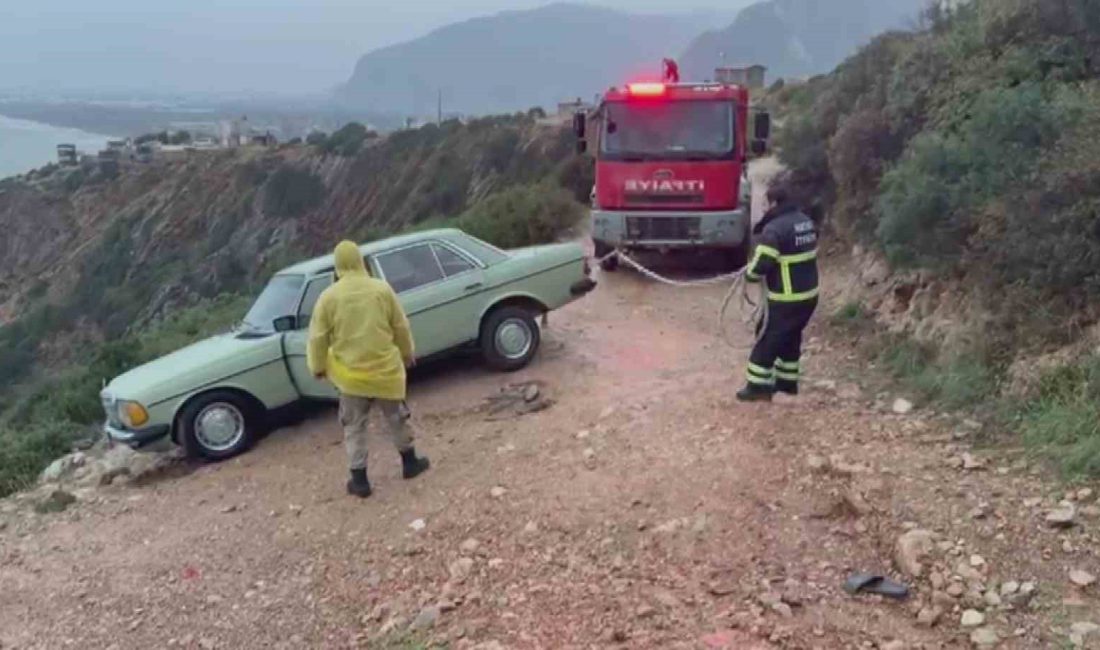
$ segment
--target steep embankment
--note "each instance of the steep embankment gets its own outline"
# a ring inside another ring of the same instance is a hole
[[[340,238],[364,240],[428,223],[444,223],[453,218],[469,231],[491,237],[500,219],[524,218],[525,228],[509,230],[504,246],[524,245],[569,228],[582,213],[574,197],[586,197],[592,181],[585,162],[574,157],[571,136],[564,130],[538,125],[533,118],[518,116],[430,126],[360,143],[192,153],[187,159],[161,161],[105,174],[98,169],[45,170],[0,183],[0,357],[0,490],[7,471],[18,465],[20,476],[29,475],[48,453],[35,448],[28,458],[4,446],[16,438],[25,438],[35,422],[50,419],[47,449],[64,451],[66,432],[95,420],[98,381],[160,349],[138,341],[149,327],[196,321],[172,337],[194,336],[234,315],[228,307],[215,318],[183,315],[189,307],[229,294],[247,293],[287,262],[327,251]],[[517,215],[501,208],[507,200],[524,199],[532,214]],[[85,369],[79,377],[56,378],[57,370],[74,365]],[[28,409],[27,403],[42,403],[48,393],[56,408]],[[24,390],[9,390],[12,385],[29,382]]]
[[[855,321],[870,313],[916,341],[894,341],[882,359],[900,375],[914,379],[928,398],[971,407],[1008,389],[1020,398],[1007,410],[1027,440],[1065,460],[1071,471],[1098,471],[1100,370],[1096,354],[1100,290],[1100,140],[1100,13],[1094,3],[1073,0],[1066,2],[978,0],[932,13],[925,32],[883,35],[832,74],[779,92],[770,99],[786,116],[779,144],[800,190],[827,203],[835,233],[856,246],[870,290],[855,290],[842,318]]]

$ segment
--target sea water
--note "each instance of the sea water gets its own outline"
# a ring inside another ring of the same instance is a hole
[[[105,147],[108,136],[89,133],[73,128],[59,127],[31,121],[11,118],[0,115],[0,178],[23,173],[51,162],[57,162],[57,144],[75,144],[79,151],[94,154]]]

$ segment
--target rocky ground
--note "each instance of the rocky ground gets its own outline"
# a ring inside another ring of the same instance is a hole
[[[220,464],[197,465],[117,451],[64,464],[39,490],[0,502],[0,648],[415,648],[789,648],[1062,648],[1098,643],[1097,552],[1100,506],[1091,488],[1059,484],[1014,447],[978,443],[980,424],[912,408],[903,395],[880,391],[856,352],[824,324],[835,305],[824,305],[807,342],[807,391],[798,400],[764,406],[735,403],[746,353],[718,340],[714,318],[726,288],[675,289],[624,271],[603,276],[598,291],[550,318],[542,354],[526,371],[502,377],[463,360],[420,370],[410,392],[422,450],[433,459],[433,470],[412,482],[401,481],[396,455],[379,435],[370,463],[375,495],[363,502],[344,495],[343,447],[333,412],[273,432],[246,455]],[[843,583],[855,571],[883,574],[911,588],[905,600],[845,593]],[[832,293],[851,277],[842,259],[826,261],[825,292]]]

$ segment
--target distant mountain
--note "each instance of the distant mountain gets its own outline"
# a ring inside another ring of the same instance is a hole
[[[538,105],[549,108],[563,100],[582,97],[587,99],[634,74],[659,74],[661,58],[674,56],[703,30],[733,16],[705,13],[664,16],[631,14],[589,5],[553,4],[535,10],[505,12],[450,25],[412,41],[372,51],[360,59],[349,81],[336,91],[337,100],[346,105],[376,111],[398,111],[413,115],[435,115],[438,92],[442,92],[444,112],[479,113],[515,111]]]
[[[829,71],[877,34],[890,29],[905,27],[912,23],[928,0],[769,0],[746,7],[730,25],[720,30],[706,32],[694,40],[680,58],[684,78],[701,79],[712,77],[715,68],[722,65],[761,64],[768,66],[768,79],[791,76],[808,76]]]

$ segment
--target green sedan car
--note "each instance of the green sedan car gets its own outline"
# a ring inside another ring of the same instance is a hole
[[[337,397],[333,385],[310,374],[305,361],[309,319],[318,297],[334,280],[332,255],[294,265],[275,274],[242,321],[232,332],[206,339],[122,374],[107,385],[101,395],[107,418],[105,430],[112,439],[136,447],[162,447],[171,442],[182,446],[191,454],[217,460],[246,451],[272,411],[302,400],[331,400]],[[547,245],[506,252],[452,228],[424,232],[376,241],[360,247],[370,271],[392,285],[409,317],[419,360],[466,348],[478,349],[488,366],[511,372],[529,364],[540,344],[539,316],[577,299],[594,288],[584,250],[576,243]]]

